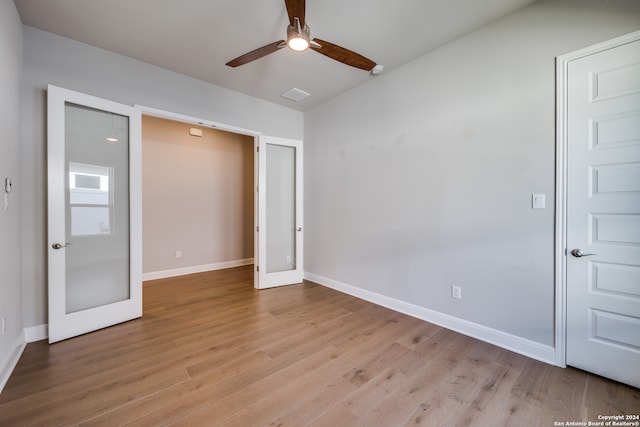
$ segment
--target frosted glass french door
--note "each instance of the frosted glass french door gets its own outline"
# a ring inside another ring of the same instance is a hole
[[[302,156],[302,141],[265,136],[260,136],[258,144],[258,216],[257,239],[258,243],[257,260],[257,273],[256,288],[264,288],[293,284],[303,282],[303,243]]]
[[[141,112],[135,108],[49,85],[48,92],[48,245],[49,283],[49,343],[55,342],[142,316],[141,257]]]

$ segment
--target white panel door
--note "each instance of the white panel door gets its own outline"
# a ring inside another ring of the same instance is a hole
[[[142,316],[141,251],[141,115],[138,109],[49,85],[48,92],[48,233],[49,339],[51,343]]]
[[[261,289],[299,283],[303,281],[303,198],[302,141],[266,136],[260,136],[258,140],[258,209],[256,273],[255,287]]]
[[[568,171],[567,194],[567,364],[635,386],[640,388],[640,41],[635,41],[568,62],[567,97],[567,165]]]

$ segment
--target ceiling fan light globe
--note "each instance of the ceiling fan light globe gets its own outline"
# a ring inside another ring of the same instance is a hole
[[[296,51],[300,52],[304,51],[308,49],[310,44],[310,28],[305,23],[304,27],[300,27],[300,22],[298,18],[295,18],[294,25],[289,25],[287,29],[287,44],[290,49]]]
[[[294,50],[299,52],[307,50],[309,47],[309,42],[303,38],[299,37],[293,37],[295,38],[290,38],[287,43],[290,49]]]

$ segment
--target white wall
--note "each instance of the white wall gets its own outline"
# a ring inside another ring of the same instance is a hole
[[[22,25],[13,1],[9,0],[0,0],[0,156],[0,319],[6,318],[7,331],[4,335],[0,330],[0,391],[3,386],[15,357],[23,342],[22,283],[21,256],[21,199],[25,189],[20,174],[20,116],[20,95],[19,91],[22,62]],[[4,179],[9,176],[13,182],[13,190],[9,196],[9,210],[4,210]]]
[[[408,303],[545,346],[554,346],[554,280],[555,56],[640,29],[640,1],[543,0],[466,36],[305,113],[305,271],[320,281],[338,283]],[[531,193],[546,193],[547,209],[531,210]],[[451,299],[450,285],[462,286],[462,300]]]
[[[219,265],[232,265],[245,263],[254,258],[254,137],[232,133],[143,115],[142,138],[143,167],[142,173],[143,195],[143,273],[162,273],[157,276],[177,275],[186,271],[206,270]],[[196,127],[203,132],[202,137],[189,136],[190,127]],[[178,259],[175,255],[176,251],[181,251],[182,257]]]
[[[24,56],[22,82],[22,179],[25,190],[23,205],[23,242],[24,322],[27,327],[47,324],[46,297],[46,248],[47,244],[46,225],[46,85],[51,84],[130,105],[139,104],[261,132],[268,135],[301,139],[303,122],[302,113],[191,78],[154,66],[29,27],[24,27]]]

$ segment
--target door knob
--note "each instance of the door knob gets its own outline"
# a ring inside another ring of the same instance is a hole
[[[593,256],[597,254],[591,253],[583,253],[580,249],[576,248],[571,251],[571,255],[572,255],[577,258],[580,258],[586,256]]]
[[[52,244],[52,248],[57,250],[70,245],[72,244],[68,243],[62,244],[58,242],[56,242]]]
[[[301,232],[302,230],[301,226],[300,228],[299,226],[297,229],[298,232]]]

